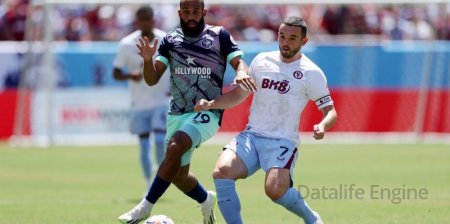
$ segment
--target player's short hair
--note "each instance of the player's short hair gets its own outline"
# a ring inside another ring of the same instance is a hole
[[[142,6],[137,10],[135,15],[137,19],[153,19],[154,14],[153,9],[152,7],[148,6]],[[149,17],[149,18],[146,17],[150,16]]]
[[[182,4],[184,1],[185,0],[180,0],[180,6],[179,4],[180,10],[182,8]],[[204,7],[204,0],[200,0],[200,2],[203,9]]]
[[[306,37],[307,31],[307,26],[306,22],[303,18],[295,16],[291,16],[283,19],[282,24],[284,24],[288,26],[293,26],[302,28],[301,29],[301,31],[302,37]]]

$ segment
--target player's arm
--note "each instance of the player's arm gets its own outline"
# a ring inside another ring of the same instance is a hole
[[[143,70],[143,74],[145,82],[150,86],[156,85],[159,81],[167,67],[166,66],[165,64],[160,61],[156,60],[154,63],[151,59],[150,61],[144,61]]]
[[[142,78],[142,76],[139,71],[139,73],[127,73],[129,74],[124,73],[122,69],[115,67],[113,71],[113,75],[114,79],[120,81],[127,80],[140,81]]]
[[[240,85],[248,90],[253,92],[257,90],[256,85],[253,80],[248,74],[248,67],[242,58],[244,54],[239,48],[237,44],[234,40],[230,33],[224,28],[222,28],[219,35],[220,47],[221,54],[226,58],[228,63],[233,67],[236,72],[236,76],[234,80],[235,83]]]
[[[154,38],[153,44],[150,43],[147,37],[139,38],[139,43],[135,45],[139,48],[139,55],[144,59],[143,66],[143,74],[145,82],[150,86],[152,86],[158,83],[160,79],[167,67],[163,62],[157,60],[153,63],[153,55],[155,54],[158,44],[158,39]]]
[[[217,109],[227,109],[236,106],[245,100],[250,94],[251,93],[247,91],[238,86],[237,85],[234,89],[220,96],[215,99],[210,101],[203,99],[197,101],[194,110],[197,112],[204,110]]]
[[[337,113],[333,105],[334,104],[329,91],[326,78],[323,72],[319,69],[316,69],[304,74],[308,76],[307,87],[307,94],[311,100],[313,100],[323,115],[321,121],[313,126],[313,137],[317,140],[323,139],[326,131],[327,131],[336,123],[337,117]]]
[[[337,120],[337,113],[333,105],[329,105],[320,109],[320,112],[321,110],[323,116],[321,122],[315,125],[314,126],[314,133],[313,137],[317,140],[323,139],[324,136],[326,131],[333,127]]]
[[[239,85],[241,85],[248,90],[252,92],[258,91],[256,85],[254,81],[248,74],[248,67],[244,61],[240,56],[237,56],[230,60],[230,65],[234,68],[236,72],[236,76],[234,82]]]

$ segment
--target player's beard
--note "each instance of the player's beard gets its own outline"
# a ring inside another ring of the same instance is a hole
[[[199,22],[198,22],[196,27],[194,28],[192,28],[188,27],[187,23],[185,22],[180,18],[180,25],[184,34],[184,35],[192,37],[198,36],[203,30],[205,26],[205,23],[204,18],[203,16]]]
[[[279,48],[280,52],[283,57],[283,58],[288,59],[292,58],[293,57],[300,51],[300,47],[296,49],[292,49],[287,52],[283,50],[281,46],[279,46]]]

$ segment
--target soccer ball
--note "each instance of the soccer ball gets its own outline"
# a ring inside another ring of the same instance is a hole
[[[161,215],[156,215],[152,216],[144,222],[146,223],[144,224],[174,224],[173,220],[167,216],[165,215],[163,215],[159,214]]]

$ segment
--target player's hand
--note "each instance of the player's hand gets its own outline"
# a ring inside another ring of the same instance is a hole
[[[252,92],[256,92],[257,91],[257,87],[253,79],[245,72],[239,71],[241,72],[238,72],[234,81],[234,82],[248,91]]]
[[[152,60],[152,58],[156,51],[158,44],[158,39],[155,38],[152,45],[151,46],[150,42],[147,37],[144,37],[139,39],[139,43],[136,44],[139,50],[139,55],[143,58],[145,62]]]
[[[324,138],[325,133],[325,129],[323,125],[319,124],[315,125],[314,126],[313,136],[316,140],[320,140]]]
[[[204,99],[199,99],[201,100],[197,101],[195,107],[194,105],[194,110],[195,112],[199,112],[205,110],[209,110],[211,106],[211,102]]]
[[[130,80],[138,82],[142,80],[143,76],[144,75],[137,73],[132,74],[134,73],[130,74],[129,79],[132,79]]]

